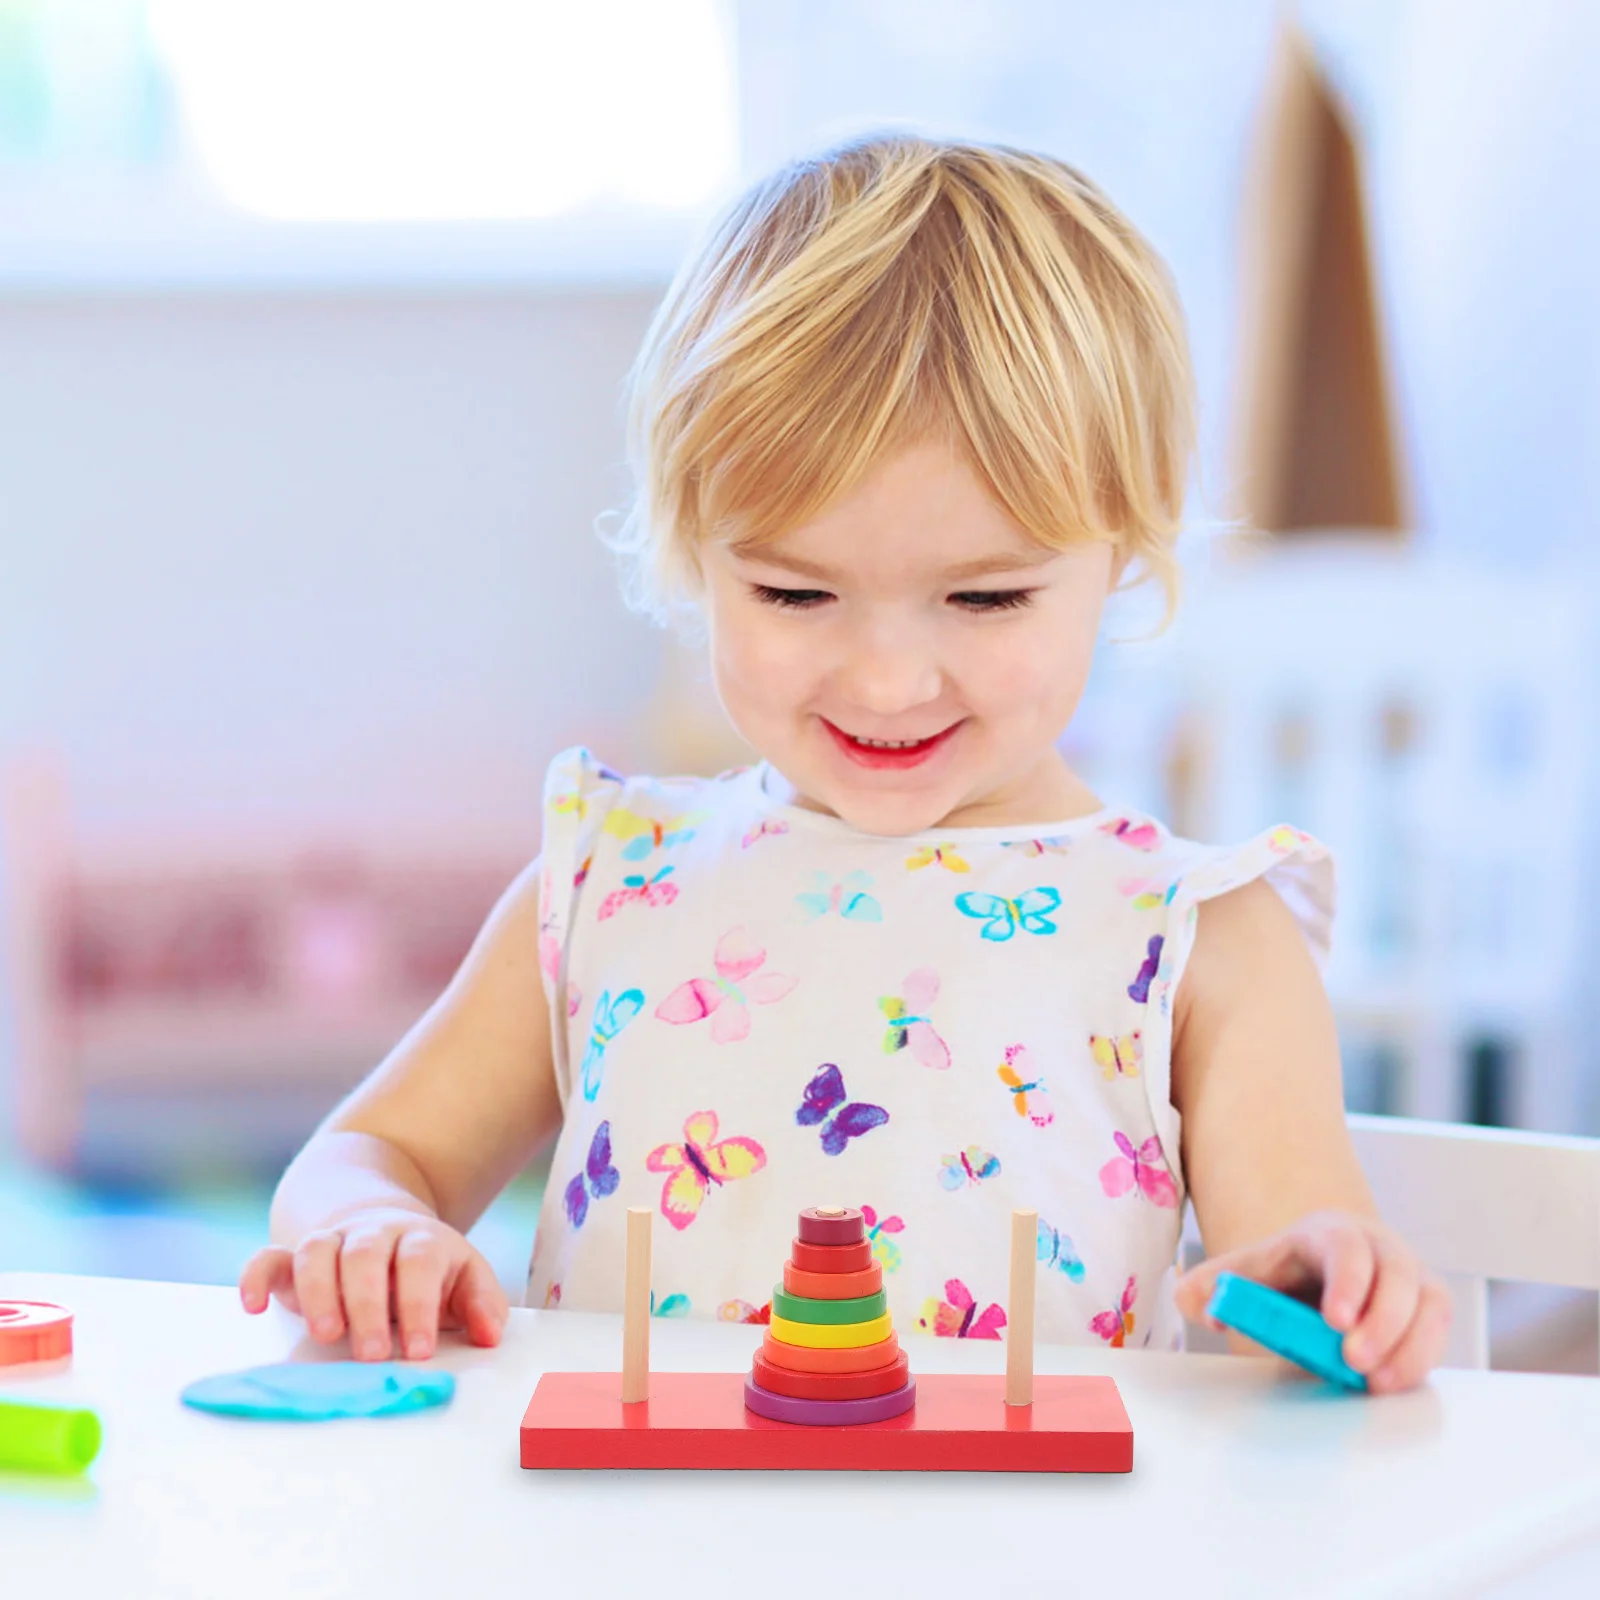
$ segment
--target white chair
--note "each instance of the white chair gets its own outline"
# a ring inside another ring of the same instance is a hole
[[[1555,1285],[1600,1292],[1600,1140],[1352,1114],[1347,1119],[1356,1150],[1384,1220],[1404,1237],[1450,1288],[1455,1315],[1444,1365],[1485,1369],[1489,1364],[1487,1284],[1491,1279]],[[1224,1339],[1191,1326],[1187,1343],[1190,1350],[1226,1350]],[[1183,1259],[1187,1265],[1202,1254],[1191,1212],[1185,1229]]]

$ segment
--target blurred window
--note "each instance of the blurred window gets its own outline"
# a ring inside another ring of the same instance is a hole
[[[232,261],[311,263],[320,242],[333,260],[380,262],[387,245],[415,267],[467,262],[533,270],[571,256],[573,239],[624,269],[663,270],[676,256],[684,229],[732,182],[737,166],[736,88],[729,0],[0,0],[0,257],[45,276],[52,259],[70,276],[106,246],[133,271],[157,258]],[[352,256],[352,230],[367,235]]]

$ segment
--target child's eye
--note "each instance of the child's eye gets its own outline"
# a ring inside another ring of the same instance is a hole
[[[757,598],[763,602],[782,609],[809,609],[832,598],[828,592],[814,589],[791,589],[755,583],[752,588]]]
[[[996,612],[1017,609],[1027,606],[1032,602],[1034,591],[1025,589],[998,591],[975,591],[952,594],[949,598],[952,603],[974,612]]]

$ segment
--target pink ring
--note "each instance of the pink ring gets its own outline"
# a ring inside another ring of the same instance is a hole
[[[799,1213],[799,1237],[803,1242],[820,1245],[847,1245],[857,1243],[865,1238],[864,1220],[861,1211],[854,1207],[830,1208],[830,1214],[820,1214],[817,1207],[809,1207]]]
[[[748,1376],[745,1381],[745,1402],[748,1409],[770,1420],[803,1425],[850,1425],[877,1422],[898,1416],[915,1405],[915,1378],[904,1386],[887,1394],[860,1399],[837,1401],[808,1400],[775,1394],[762,1388]]]

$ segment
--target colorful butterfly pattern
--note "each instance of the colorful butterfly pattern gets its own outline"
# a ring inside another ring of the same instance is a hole
[[[1027,890],[1015,899],[988,893],[965,892],[955,897],[955,905],[962,915],[985,922],[980,934],[987,942],[1004,942],[1011,940],[1019,929],[1034,935],[1051,935],[1059,930],[1050,915],[1061,905],[1060,891],[1052,886],[1043,886]]]
[[[627,861],[642,861],[657,849],[670,848],[694,838],[696,825],[706,820],[707,812],[698,812],[663,821],[640,815],[620,805],[609,811],[602,826],[602,831],[625,841],[619,855]]]
[[[1158,973],[1164,943],[1163,936],[1158,934],[1149,937],[1146,955],[1133,982],[1129,984],[1127,991],[1130,998],[1140,1005],[1148,1002],[1150,985]]]
[[[1135,1327],[1135,1318],[1132,1310],[1137,1294],[1136,1276],[1130,1276],[1117,1306],[1098,1314],[1091,1319],[1089,1327],[1113,1348],[1122,1348]]]
[[[719,1321],[742,1324],[769,1325],[771,1318],[771,1301],[757,1307],[745,1300],[736,1298],[724,1301],[718,1307],[717,1316]]]
[[[548,923],[541,931],[539,937],[539,951],[541,967],[553,990],[559,990],[562,949],[560,941]],[[581,993],[575,985],[569,985],[567,993],[567,1014],[569,1019],[576,1016],[581,1006]],[[548,895],[546,891],[541,891],[547,901]]]
[[[909,1048],[913,1057],[924,1066],[938,1070],[948,1069],[951,1063],[950,1050],[932,1025],[928,1013],[938,998],[940,987],[938,975],[930,968],[919,968],[908,975],[901,985],[902,996],[880,998],[879,1006],[889,1024],[883,1042],[884,1053],[892,1054]]]
[[[1149,879],[1128,879],[1118,882],[1118,892],[1130,899],[1135,909],[1148,910],[1170,905],[1175,896],[1181,879],[1175,879],[1164,885]]]
[[[850,872],[838,880],[821,870],[814,870],[811,875],[812,890],[795,895],[795,900],[810,921],[835,912],[846,920],[877,923],[883,921],[883,910],[880,902],[868,892],[873,882],[871,875],[859,870]]]
[[[620,1183],[620,1171],[613,1165],[609,1120],[600,1122],[594,1133],[583,1169],[569,1181],[563,1195],[564,1211],[574,1230],[581,1229],[587,1217],[591,1198],[597,1201],[616,1193]]]
[[[596,1002],[591,1020],[590,1038],[581,1065],[581,1086],[584,1099],[592,1103],[597,1097],[601,1086],[605,1054],[608,1047],[643,1008],[645,998],[641,989],[631,988],[621,993],[613,1000],[609,990],[603,990]]]
[[[711,1018],[710,1037],[715,1044],[743,1041],[751,1031],[750,1005],[770,1005],[786,997],[795,987],[798,980],[785,974],[760,972],[768,953],[742,925],[725,932],[718,941],[713,954],[715,976],[691,978],[674,989],[655,1009],[657,1019],[683,1026]]]
[[[1001,1165],[998,1157],[974,1145],[970,1145],[956,1154],[943,1156],[938,1176],[941,1186],[952,1192],[977,1184],[1000,1173]]]
[[[668,1295],[658,1303],[655,1293],[652,1289],[650,1299],[650,1316],[660,1318],[673,1318],[686,1317],[690,1314],[691,1302],[687,1294],[675,1293]]]
[[[871,1205],[863,1205],[861,1209],[868,1239],[873,1256],[880,1264],[884,1273],[889,1274],[898,1270],[902,1263],[901,1249],[890,1236],[905,1231],[904,1220],[896,1215],[880,1216]]]
[[[1043,1218],[1038,1218],[1036,1260],[1045,1266],[1046,1270],[1058,1270],[1075,1283],[1081,1283],[1085,1276],[1085,1267],[1070,1237],[1046,1222]]]
[[[661,1193],[660,1210],[670,1225],[681,1232],[694,1222],[710,1190],[760,1171],[767,1163],[766,1151],[756,1140],[737,1136],[718,1141],[719,1119],[714,1111],[692,1112],[683,1125],[683,1143],[666,1143],[651,1150],[645,1162],[651,1172],[668,1174]]]
[[[790,831],[788,822],[777,819],[761,819],[745,833],[741,841],[741,848],[747,850],[763,838],[782,836]]]
[[[1176,1208],[1179,1202],[1176,1185],[1167,1168],[1159,1135],[1152,1135],[1136,1148],[1125,1133],[1118,1131],[1113,1136],[1119,1153],[1101,1167],[1099,1177],[1103,1191],[1109,1198],[1118,1198],[1131,1192],[1139,1193],[1159,1207]]]
[[[1314,843],[1310,835],[1302,831],[1286,825],[1279,825],[1271,830],[1267,840],[1268,846],[1275,854],[1287,854],[1298,848],[1310,845]]]
[[[675,870],[672,865],[665,865],[647,880],[642,872],[628,875],[623,878],[621,888],[606,895],[601,902],[598,912],[599,921],[607,921],[628,905],[636,903],[652,906],[668,906],[676,900],[678,893],[677,884],[665,881]]]
[[[1005,1061],[997,1070],[999,1078],[1013,1098],[1014,1108],[1018,1115],[1026,1117],[1036,1127],[1047,1127],[1054,1121],[1054,1111],[1042,1077],[1033,1066],[1030,1054],[1023,1044],[1014,1044],[1006,1048]]]
[[[878,1105],[861,1102],[848,1102],[842,1075],[837,1065],[830,1063],[822,1066],[807,1084],[801,1105],[795,1113],[796,1124],[803,1127],[820,1126],[819,1133],[822,1152],[833,1157],[843,1153],[849,1141],[889,1122],[889,1113]]]
[[[1071,851],[1073,841],[1071,835],[1058,835],[1015,841],[1002,841],[1002,848],[1016,851],[1033,858],[1049,855],[1065,856]]]
[[[925,1300],[917,1319],[918,1329],[943,1337],[999,1340],[1007,1321],[1006,1312],[997,1304],[992,1304],[978,1314],[975,1298],[961,1279],[951,1279],[944,1284],[944,1298],[930,1297]]]
[[[1091,1054],[1106,1080],[1139,1075],[1143,1060],[1143,1048],[1142,1031],[1136,1030],[1129,1034],[1116,1036],[1090,1035],[1089,1042]]]
[[[1153,823],[1125,817],[1118,817],[1101,825],[1101,832],[1142,853],[1154,852],[1160,842],[1160,831]]]
[[[936,864],[949,871],[962,874],[970,872],[971,867],[954,846],[947,844],[922,846],[906,858],[905,867],[912,872]]]

